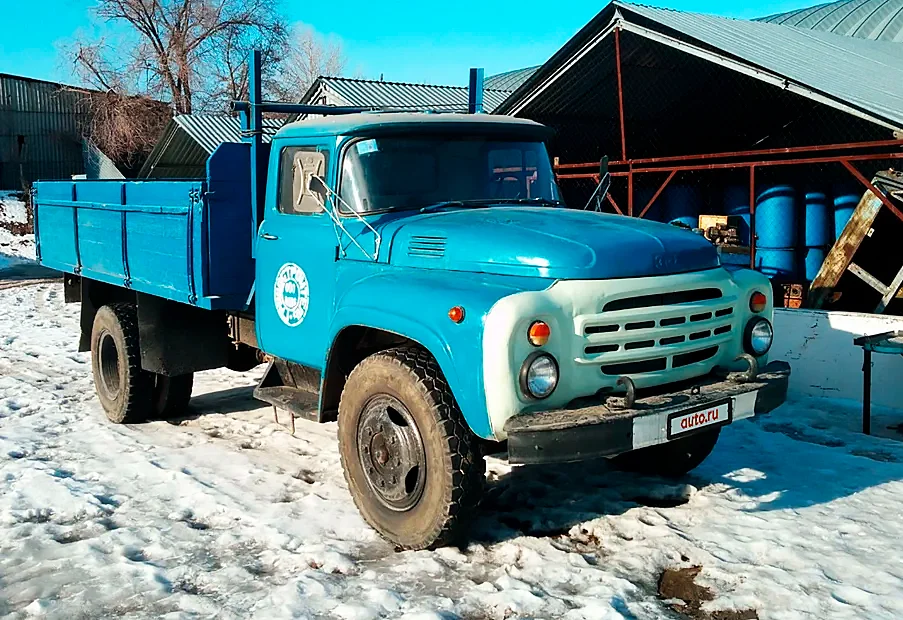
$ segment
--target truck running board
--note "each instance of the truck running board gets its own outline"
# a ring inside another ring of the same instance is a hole
[[[316,390],[310,390],[313,377],[309,375],[315,371],[278,359],[269,361],[266,371],[253,393],[254,398],[273,405],[276,422],[279,423],[278,409],[286,410],[291,415],[291,428],[293,435],[295,431],[294,419],[299,418],[314,421],[319,421],[319,399]]]

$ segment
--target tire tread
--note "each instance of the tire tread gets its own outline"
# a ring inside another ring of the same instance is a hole
[[[437,424],[445,438],[449,457],[446,475],[452,480],[452,488],[449,500],[435,523],[435,534],[430,543],[406,548],[413,549],[436,548],[452,544],[471,521],[480,500],[485,477],[485,461],[482,456],[478,441],[466,424],[452,392],[437,363],[430,353],[419,347],[407,346],[382,351],[367,358],[356,367],[348,378],[349,383],[356,373],[366,373],[368,365],[378,358],[397,366],[399,371],[413,374],[421,393],[428,402],[433,403],[431,409]],[[342,463],[347,483],[351,486],[343,456]],[[364,514],[356,496],[352,493],[356,506]]]

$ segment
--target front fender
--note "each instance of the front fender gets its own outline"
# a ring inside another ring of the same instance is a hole
[[[495,303],[503,297],[527,290],[540,290],[549,286],[549,280],[480,274],[453,274],[443,271],[383,268],[380,272],[370,275],[347,273],[340,276],[334,318],[330,328],[330,342],[334,342],[343,329],[353,326],[369,327],[401,335],[420,344],[433,355],[444,375],[471,430],[484,439],[493,439],[484,393],[482,349],[484,318]],[[448,310],[456,305],[465,308],[465,320],[458,325],[449,319]],[[356,272],[360,267],[348,266],[347,271]]]

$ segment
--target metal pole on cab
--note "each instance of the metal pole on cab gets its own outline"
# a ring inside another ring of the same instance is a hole
[[[480,68],[470,68],[470,74],[468,96],[468,114],[479,114],[484,112],[483,104],[484,94],[484,69]]]

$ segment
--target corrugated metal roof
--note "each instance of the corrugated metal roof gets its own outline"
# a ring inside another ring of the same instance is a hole
[[[903,128],[903,53],[896,43],[870,41],[776,24],[742,20],[656,8],[616,1],[610,4],[517,90],[496,112],[516,114],[554,82],[562,78],[587,46],[606,37],[617,19],[625,30],[734,69],[847,111],[853,111],[872,120],[898,129]]]
[[[897,129],[903,128],[903,50],[894,43],[863,40],[776,24],[735,19],[615,2],[617,6],[699,41],[713,48],[828,96],[839,102],[846,103],[892,123]]]
[[[867,39],[903,43],[903,0],[842,0],[761,18],[761,21]]]
[[[225,115],[193,114],[176,116],[169,123],[139,172],[139,178],[150,177],[181,178],[199,178],[205,175],[206,160],[222,142],[241,142],[241,134],[239,118]],[[265,118],[263,122],[264,128],[263,142],[268,142],[285,121],[281,119],[273,119]]]
[[[182,115],[174,117],[173,122],[210,155],[222,142],[241,142],[241,132],[240,121],[238,117],[222,115],[196,114]],[[268,142],[278,129],[284,124],[284,120],[264,118],[263,123],[264,130],[263,141]]]
[[[538,66],[527,67],[489,76],[484,79],[484,88],[488,89],[513,92],[531,76],[540,67]]]
[[[436,110],[454,112],[466,111],[468,102],[468,89],[464,87],[406,83],[330,77],[320,77],[321,90],[328,89],[327,97],[330,103],[336,102],[342,105],[416,111]],[[489,112],[495,110],[507,97],[510,93],[506,91],[492,90],[486,89],[484,93],[484,108]],[[330,94],[339,97],[328,98]]]

